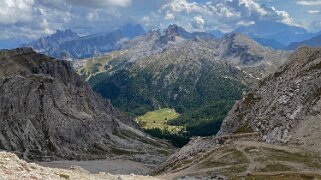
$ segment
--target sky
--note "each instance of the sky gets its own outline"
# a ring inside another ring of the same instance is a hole
[[[190,31],[208,31],[217,29],[227,33],[241,26],[247,26],[262,21],[273,21],[291,25],[303,27],[310,31],[317,31],[321,30],[321,0],[0,0],[0,40],[11,39],[36,39],[42,36],[52,34],[58,29],[70,29],[82,35],[111,31],[126,23],[139,23],[147,30],[164,28],[171,24],[177,24],[185,28]]]

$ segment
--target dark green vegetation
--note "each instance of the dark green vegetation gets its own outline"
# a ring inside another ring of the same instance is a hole
[[[172,72],[170,64],[167,69],[160,71],[161,74],[156,77],[153,71],[143,70],[135,74],[126,70],[121,70],[116,72],[111,76],[106,73],[101,73],[90,78],[89,83],[93,85],[93,89],[104,97],[110,99],[113,105],[124,111],[137,115],[142,115],[159,107],[167,107],[174,108],[177,112],[182,113],[192,111],[207,111],[221,105],[225,106],[229,109],[235,101],[239,99],[241,94],[246,88],[246,86],[240,82],[222,77],[218,72],[202,72],[202,76],[192,72],[187,75],[180,74],[173,84],[167,85],[168,82],[164,80],[168,74]],[[223,112],[220,110],[214,110],[220,116],[227,113],[225,107],[223,107]],[[213,112],[204,112],[208,114],[212,116]],[[234,75],[237,76],[237,71]],[[228,105],[222,105],[226,103]]]
[[[162,130],[158,128],[154,128],[150,129],[145,129],[145,132],[149,133],[151,135],[158,138],[165,139],[169,140],[174,146],[178,147],[182,147],[188,143],[190,139],[190,136],[189,136],[182,131],[177,133],[173,133],[165,129],[166,130]]]
[[[191,135],[202,136],[206,136],[213,135],[213,132],[217,132],[220,128],[222,122],[225,117],[232,106],[235,102],[236,101],[230,100],[219,100],[221,101],[213,102],[208,104],[187,112],[175,119],[170,121],[169,122],[170,125],[182,126],[186,126],[186,131],[190,133]]]

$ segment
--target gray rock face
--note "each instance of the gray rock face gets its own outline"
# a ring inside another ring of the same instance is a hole
[[[161,142],[154,140],[137,129],[134,122],[120,114],[110,103],[94,93],[90,88],[73,70],[70,64],[66,61],[54,61],[47,56],[35,53],[32,49],[24,48],[9,51],[5,50],[0,52],[0,148],[6,150],[21,153],[25,159],[36,159],[40,160],[61,158],[68,159],[86,159],[103,158],[107,156],[122,155],[130,155],[134,157],[138,155],[146,154],[145,158],[151,156],[164,158],[164,155],[159,154],[157,150],[165,147],[167,152],[171,147]],[[153,161],[153,157],[148,160]]]
[[[258,132],[263,140],[269,143],[286,143],[293,139],[293,134],[310,121],[314,117],[319,117],[320,111],[318,107],[320,106],[321,84],[320,78],[321,72],[321,48],[316,48],[303,47],[291,55],[288,62],[280,70],[266,78],[255,88],[244,96],[243,99],[236,103],[223,123],[220,131],[217,135],[224,135],[234,133]],[[300,135],[296,134],[296,137],[300,138],[305,137],[308,132],[304,132]],[[314,126],[320,127],[316,123]]]

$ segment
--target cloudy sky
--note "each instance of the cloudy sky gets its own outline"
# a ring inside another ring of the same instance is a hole
[[[205,31],[217,29],[227,32],[232,30],[240,26],[245,26],[256,23],[260,21],[274,21],[286,24],[300,26],[312,31],[321,30],[321,0],[0,0],[0,40],[14,38],[23,38],[34,39],[44,35],[53,33],[56,29],[71,29],[82,35],[100,32],[105,32],[110,31],[128,22],[140,23],[146,30],[166,27],[170,24],[175,23],[191,31]]]

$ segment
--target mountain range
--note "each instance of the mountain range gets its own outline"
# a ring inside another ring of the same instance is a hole
[[[259,22],[252,25],[246,26],[241,27],[235,30],[235,32],[243,33],[253,38],[257,38],[272,39],[277,41],[287,46],[288,45],[293,42],[296,42],[305,40],[313,37],[321,33],[321,32],[315,33],[311,33],[307,32],[304,28],[296,26],[292,26],[281,23],[268,21],[261,21],[263,22]]]
[[[102,33],[80,37],[78,34],[70,30],[66,30],[62,31],[58,30],[55,34],[41,38],[28,44],[22,44],[21,47],[29,47],[33,48],[37,52],[42,53],[55,58],[66,59],[80,59],[88,57],[91,57],[110,52],[111,51],[119,49],[121,45],[123,40],[127,38],[132,38],[139,35],[142,35],[144,32],[143,28],[139,25],[130,24],[126,24],[126,25],[112,32],[106,33]]]
[[[63,30],[65,31],[58,30],[55,34],[41,38],[30,43],[19,45],[22,47],[30,47],[39,52],[55,58],[68,59],[82,59],[105,54],[112,51],[122,49],[125,41],[144,34],[143,28],[138,24],[127,24],[114,31],[106,33],[100,33],[81,37],[76,33],[70,30]],[[233,32],[245,34],[253,39],[260,44],[264,46],[279,50],[294,50],[299,43],[296,42],[306,41],[311,38],[313,38],[321,34],[321,32],[311,33],[301,27],[288,25],[276,22],[264,22],[264,21],[252,25],[239,27]],[[212,39],[213,38],[223,38],[226,33],[224,33],[219,30],[215,30],[204,32],[185,33],[183,28],[180,29],[180,34],[186,38],[192,38],[198,35],[199,37]],[[18,43],[13,41],[12,41],[10,47]]]
[[[318,46],[319,36],[290,45],[291,49],[296,49],[295,53],[263,47],[260,43],[270,43],[273,39],[264,39],[274,36],[267,33],[265,37],[258,37],[255,41],[248,36],[237,32],[229,33],[218,39],[210,33],[202,32],[191,33],[176,25],[171,25],[162,31],[155,30],[139,35],[131,31],[117,30],[113,32],[81,37],[70,30],[60,31],[33,44],[46,53],[55,47],[58,53],[60,48],[78,47],[64,54],[65,58],[80,55],[91,58],[74,61],[59,60],[37,52],[30,48],[22,48],[0,51],[0,149],[13,153],[0,152],[0,177],[16,179],[27,178],[78,179],[128,179],[286,179],[321,179],[321,110],[321,48],[308,47],[303,45]],[[66,160],[83,160],[108,159],[125,160],[129,164],[133,161],[142,163],[155,170],[151,173],[157,177],[111,175],[103,173],[92,175],[78,167],[67,170],[45,168],[19,160],[16,155],[23,159],[31,161]],[[170,143],[147,134],[132,118],[160,108],[171,108],[180,113],[180,117],[164,122],[169,125],[185,127],[176,135],[191,139],[187,144],[177,151]],[[291,35],[297,34],[298,41],[306,33],[297,26],[287,32]],[[81,48],[90,44],[100,51],[93,53]],[[285,34],[276,28],[275,34]],[[130,25],[127,27],[140,29],[139,26]],[[253,32],[260,30],[261,27],[254,27]]]
[[[239,27],[234,31],[237,32],[242,33],[254,39],[259,43],[264,46],[270,47],[276,49],[289,49],[288,47],[291,43],[304,41],[319,35],[321,34],[321,31],[313,33],[309,32],[305,29],[301,27],[297,26],[285,25],[287,24],[277,22],[265,21],[261,21],[263,22],[259,22],[252,25]],[[289,48],[292,49],[294,48]]]
[[[225,36],[221,39],[217,39],[206,33],[190,33],[176,25],[171,25],[162,32],[155,30],[124,43],[123,50],[113,52],[107,55],[77,62],[77,72],[86,79],[96,92],[111,100],[112,104],[121,110],[136,115],[140,115],[159,108],[170,107],[182,114],[180,118],[169,122],[168,124],[185,126],[190,135],[211,135],[216,133],[220,124],[235,101],[240,98],[242,92],[262,78],[275,70],[284,63],[288,55],[286,52],[263,47],[251,39],[241,34],[232,33]]]

